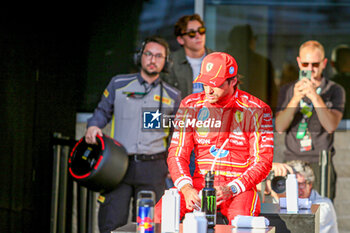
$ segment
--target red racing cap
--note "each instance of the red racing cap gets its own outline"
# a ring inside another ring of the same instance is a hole
[[[192,83],[202,83],[206,85],[214,87],[218,87],[222,85],[227,78],[233,77],[237,75],[238,67],[236,62],[234,58],[230,55],[226,53],[222,52],[215,52],[211,53],[204,58],[202,62],[201,67],[200,73],[197,77]]]

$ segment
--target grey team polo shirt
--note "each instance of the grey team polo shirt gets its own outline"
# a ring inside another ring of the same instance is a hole
[[[135,74],[121,75],[113,77],[102,95],[101,99],[91,118],[88,121],[87,127],[96,126],[100,128],[104,128],[108,122],[112,120],[111,135],[114,139],[121,143],[126,149],[129,154],[153,154],[163,152],[167,149],[167,144],[168,130],[160,130],[144,129],[144,112],[150,109],[158,110],[160,102],[160,80],[159,78],[150,85],[141,77],[140,73]],[[162,114],[175,115],[177,109],[181,100],[181,92],[162,81],[163,86],[162,103]],[[133,92],[139,92],[143,93],[148,92],[145,96],[128,97],[127,93]]]

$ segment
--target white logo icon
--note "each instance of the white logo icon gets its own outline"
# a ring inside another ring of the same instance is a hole
[[[159,116],[161,116],[161,113],[159,113],[159,108],[155,113],[151,113],[151,114],[153,117],[151,121],[152,122],[155,120],[159,121]]]
[[[209,72],[213,67],[213,63],[207,63],[206,67],[206,71]]]

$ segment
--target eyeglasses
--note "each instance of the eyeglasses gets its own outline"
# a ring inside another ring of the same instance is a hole
[[[154,56],[156,60],[158,60],[163,58],[166,57],[159,53],[155,54],[154,54],[148,51],[146,52],[144,52],[143,55],[145,55],[148,59],[152,59],[153,57]]]
[[[316,68],[320,66],[321,62],[309,63],[307,62],[301,62],[302,67],[308,67],[310,63],[312,65],[312,67],[316,67]]]
[[[201,28],[200,26],[197,30],[193,30],[193,29],[187,32],[181,34],[181,36],[186,35],[187,35],[191,38],[194,38],[195,37],[197,32],[201,35],[202,35],[206,33],[206,29],[203,25]]]
[[[302,182],[299,183],[298,181],[298,187],[302,189],[303,189],[307,188],[305,187],[310,183],[306,181]]]

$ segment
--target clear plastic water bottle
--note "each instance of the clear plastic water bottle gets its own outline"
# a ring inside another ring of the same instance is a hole
[[[208,221],[208,227],[214,227],[216,224],[216,215],[217,211],[216,202],[216,191],[214,187],[214,181],[215,175],[214,177],[215,172],[213,171],[209,171],[205,176],[205,186],[202,190],[201,211],[205,212],[207,221]]]
[[[140,191],[137,196],[137,233],[155,233],[154,215],[155,197],[155,193],[152,191]]]

